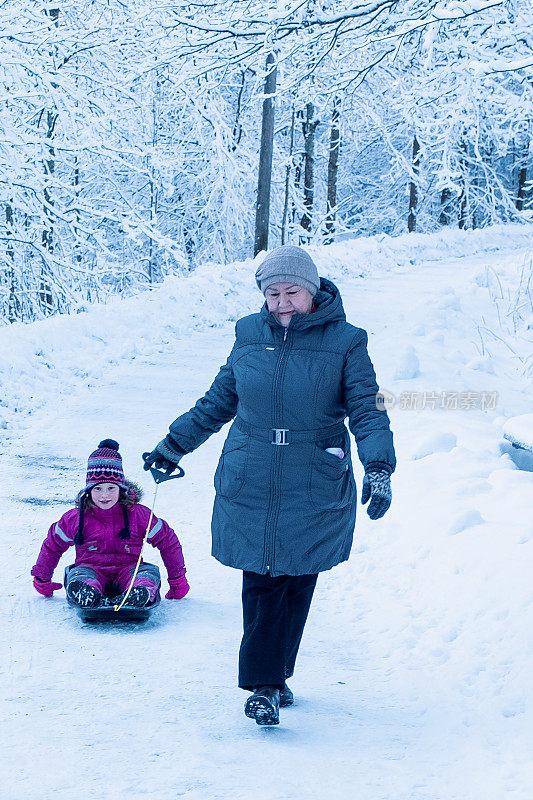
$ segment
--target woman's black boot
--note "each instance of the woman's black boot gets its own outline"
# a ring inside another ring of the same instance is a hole
[[[280,691],[280,700],[279,704],[280,708],[288,707],[294,704],[294,697],[293,693],[285,682],[283,687]]]
[[[245,706],[245,715],[254,719],[258,725],[275,725],[279,723],[280,692],[278,688],[270,686],[267,686],[256,689],[254,692],[247,700]]]

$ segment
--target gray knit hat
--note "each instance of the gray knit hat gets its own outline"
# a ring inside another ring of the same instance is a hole
[[[320,286],[320,281],[316,265],[306,251],[299,247],[291,245],[284,245],[269,252],[255,273],[257,285],[263,294],[271,284],[286,282],[294,283],[308,290],[314,298]]]

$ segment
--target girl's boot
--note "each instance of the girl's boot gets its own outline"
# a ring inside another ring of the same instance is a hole
[[[139,607],[145,606],[149,603],[150,597],[149,591],[146,587],[142,586],[134,586],[132,589],[130,594],[126,603],[132,606]]]
[[[129,594],[125,603],[125,607],[145,607],[150,601],[150,594],[148,589],[143,586],[134,586]],[[124,597],[125,592],[123,592],[115,598],[113,598],[112,603],[119,606]]]
[[[102,596],[98,590],[80,580],[72,580],[67,585],[66,590],[67,598],[74,604],[83,608],[89,608],[99,606],[103,601]]]

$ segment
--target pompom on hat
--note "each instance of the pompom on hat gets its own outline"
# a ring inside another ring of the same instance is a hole
[[[119,452],[119,444],[115,440],[109,439],[104,439],[99,444],[97,449],[91,453],[88,459],[86,482],[87,489],[101,483],[114,483],[127,489],[127,483],[123,471],[122,458]]]

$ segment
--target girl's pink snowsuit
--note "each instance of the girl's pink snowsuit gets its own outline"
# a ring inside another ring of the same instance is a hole
[[[130,539],[121,539],[118,533],[124,529],[123,505],[117,502],[112,508],[106,509],[90,506],[85,510],[83,531],[84,543],[76,546],[75,566],[89,566],[96,572],[96,581],[86,581],[102,593],[106,583],[112,580],[125,590],[128,585],[140,552],[143,538],[149,521],[150,509],[137,503],[127,508],[131,535]],[[73,543],[78,528],[79,512],[75,507],[64,514],[59,521],[51,525],[31,574],[44,581],[51,580],[54,570],[63,554]],[[159,549],[168,574],[169,579],[180,578],[186,571],[181,546],[176,534],[165,521],[153,516],[147,541]],[[148,577],[140,575],[134,584],[147,586],[152,599],[158,587]]]

